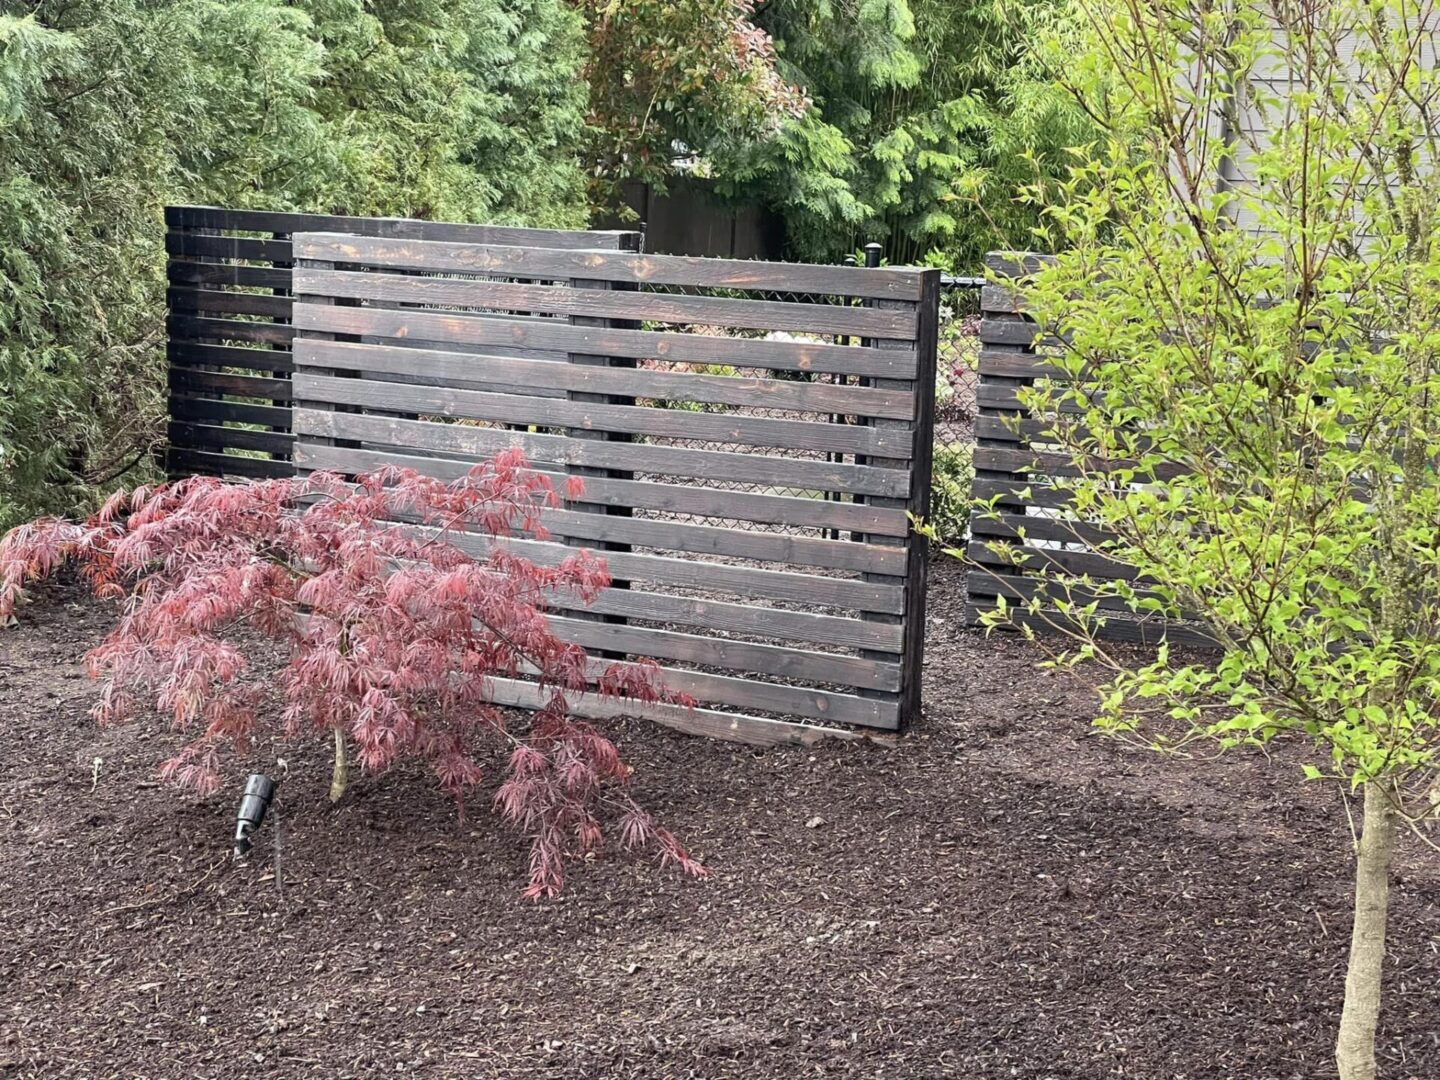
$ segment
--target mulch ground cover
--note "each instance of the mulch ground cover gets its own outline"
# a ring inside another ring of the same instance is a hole
[[[1295,760],[1251,754],[1164,761],[1094,733],[1090,692],[1072,678],[1037,669],[1038,652],[1013,636],[989,638],[962,628],[963,579],[943,563],[934,576],[924,719],[893,750],[866,744],[765,751],[692,739],[636,723],[619,729],[641,795],[715,870],[703,883],[619,854],[574,867],[562,899],[537,905],[521,900],[527,846],[476,806],[465,823],[418,767],[360,779],[338,809],[327,805],[328,746],[260,747],[222,797],[204,802],[157,786],[154,767],[177,738],[159,724],[99,730],[86,715],[96,693],[79,661],[108,623],[76,593],[54,588],[0,639],[0,1076],[190,1078],[367,1076],[617,1078],[795,1077],[1198,1080],[1326,1077],[1342,987],[1350,869],[1344,807],[1336,791],[1301,784]],[[1440,1078],[1440,857],[1407,839],[1397,867],[1382,1045],[1386,1080]],[[274,772],[277,754],[289,761],[280,804],[246,863],[227,860],[239,779],[250,765]]]

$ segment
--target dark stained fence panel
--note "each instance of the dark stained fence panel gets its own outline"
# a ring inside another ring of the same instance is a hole
[[[170,416],[181,423],[171,424],[167,469],[173,477],[198,472],[249,477],[287,476],[293,473],[289,378],[293,369],[290,346],[293,336],[293,246],[289,234],[302,230],[333,229],[380,238],[453,241],[464,244],[506,244],[577,249],[639,250],[639,233],[549,230],[378,218],[359,218],[175,205],[166,209],[168,267]]]
[[[1080,475],[1070,455],[1043,449],[1048,422],[1030,416],[1020,401],[1020,391],[1039,380],[1065,377],[1050,357],[1016,290],[999,283],[983,288],[972,496],[991,503],[998,513],[976,510],[971,517],[971,540],[965,552],[973,567],[968,576],[967,620],[975,623],[1004,597],[1011,627],[1053,632],[1070,624],[1053,604],[1045,582],[1049,574],[1086,575],[1096,582],[1137,580],[1136,570],[1100,553],[1108,533],[1075,517],[1069,492],[1054,480]],[[1105,621],[1099,635],[1113,640],[1152,643],[1165,639],[1176,644],[1214,645],[1201,625],[1137,616],[1115,598],[1101,598]],[[1014,278],[1039,266],[1046,256],[993,253],[986,258],[989,269],[998,276]],[[1097,598],[1082,588],[1069,592],[1071,601],[1088,602]],[[1027,613],[1018,606],[1040,601],[1040,614]]]
[[[616,584],[588,606],[555,596],[554,627],[603,663],[654,657],[670,685],[699,699],[699,709],[659,707],[642,712],[675,727],[756,742],[805,742],[823,733],[861,728],[898,730],[917,710],[925,551],[907,516],[927,511],[938,275],[929,271],[790,266],[446,240],[298,233],[292,236],[296,294],[293,327],[295,466],[351,474],[393,463],[449,480],[502,449],[518,446],[542,473],[583,477],[584,493],[541,516],[550,537],[516,537],[502,543],[540,564],[552,564],[582,546],[605,557]],[[479,557],[499,541],[464,534],[454,542]],[[534,691],[523,680],[506,682],[502,693],[522,705]],[[618,706],[594,697],[580,707],[605,716]]]

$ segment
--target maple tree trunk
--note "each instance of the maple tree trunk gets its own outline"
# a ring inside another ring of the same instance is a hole
[[[348,761],[344,734],[341,728],[337,726],[334,730],[335,759],[330,792],[330,800],[337,803],[344,795],[348,781]]]
[[[1381,1001],[1381,990],[1388,907],[1389,871],[1396,830],[1396,813],[1391,801],[1378,783],[1366,783],[1362,831],[1357,853],[1353,927],[1343,1006],[1337,1042],[1336,1059],[1341,1080],[1376,1080],[1375,1039]]]

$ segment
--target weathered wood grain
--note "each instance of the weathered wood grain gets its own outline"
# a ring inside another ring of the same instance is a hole
[[[828,528],[884,536],[904,537],[911,529],[905,513],[858,503],[836,502],[795,496],[723,491],[723,518],[780,526],[812,526],[818,530]],[[585,480],[584,501],[699,517],[715,514],[717,493],[711,489],[658,482],[589,478]],[[473,465],[473,461],[435,459],[422,454],[305,444],[296,449],[296,464],[308,470],[322,469],[350,474],[373,470],[387,464],[399,465],[448,481],[464,475]],[[543,472],[553,471],[538,463],[546,459],[531,455],[532,466]]]
[[[841,266],[690,257],[634,255],[520,246],[496,247],[469,243],[415,242],[402,239],[312,234],[297,238],[307,258],[340,263],[532,279],[589,279],[641,285],[655,284],[919,301],[925,272],[900,268],[869,269]]]
[[[800,460],[751,454],[626,443],[587,442],[562,436],[534,434],[509,430],[296,408],[293,429],[303,435],[360,441],[390,448],[451,453],[479,459],[516,446],[535,460],[654,474],[801,489],[902,497],[909,482],[904,472],[815,460]],[[727,492],[711,492],[710,513],[720,515]]]
[[[354,217],[185,205],[166,207],[165,224],[172,229],[202,229],[245,232],[292,234],[302,232],[332,232],[429,240],[446,240],[466,243],[553,247],[638,250],[640,234],[633,231],[571,231],[377,217]]]
[[[914,379],[918,361],[913,349],[886,350],[803,341],[776,341],[695,334],[574,326],[554,319],[506,320],[464,314],[300,304],[295,309],[295,328],[307,331],[487,347],[517,347],[585,354],[765,369],[905,379]]]
[[[912,419],[915,407],[913,393],[823,382],[783,380],[745,375],[723,375],[628,368],[580,366],[480,352],[425,349],[399,345],[368,344],[302,339],[295,344],[303,364],[382,375],[404,375],[442,385],[465,381],[510,382],[523,387],[579,391],[676,402],[698,402],[835,415]]]
[[[670,293],[571,288],[563,285],[544,285],[296,268],[293,287],[298,295],[438,306],[456,306],[557,315],[639,320],[677,324],[833,335],[865,335],[883,339],[913,340],[916,326],[913,304],[901,310]]]
[[[644,406],[595,404],[506,393],[494,393],[429,385],[313,375],[301,372],[294,377],[296,401],[308,400],[436,416],[552,427],[556,426],[747,446],[883,456],[909,460],[914,450],[913,430],[892,431],[855,425],[717,413],[697,413]]]
[[[650,720],[686,733],[762,746],[812,746],[827,739],[853,740],[863,737],[853,730],[816,725],[805,725],[743,714],[659,704],[643,704],[603,698],[594,694],[576,695],[571,704],[573,713],[582,717],[605,719],[627,716]],[[492,679],[492,699],[500,704],[533,709],[542,707],[547,699],[535,684],[518,680]]]

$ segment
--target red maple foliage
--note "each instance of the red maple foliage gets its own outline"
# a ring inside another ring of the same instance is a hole
[[[570,696],[588,691],[643,702],[683,700],[664,689],[651,662],[611,664],[597,674],[581,649],[556,637],[544,616],[548,599],[558,592],[588,602],[610,583],[603,561],[581,550],[553,567],[538,566],[496,545],[480,560],[451,543],[459,532],[499,537],[521,532],[544,538],[539,511],[558,502],[550,484],[515,452],[500,455],[450,484],[394,467],[359,476],[353,484],[332,473],[241,484],[203,477],[115,494],[85,523],[43,517],[0,538],[0,619],[12,612],[25,584],[73,563],[98,596],[121,602],[117,627],[87,656],[92,675],[104,681],[94,714],[102,724],[126,720],[145,702],[173,718],[174,728],[199,734],[161,767],[164,775],[205,795],[219,790],[221,749],[242,749],[261,731],[332,736],[342,751],[348,739],[364,767],[378,771],[409,755],[427,758],[444,789],[460,803],[483,781],[476,750],[492,739],[510,747],[508,768],[493,798],[500,815],[532,838],[528,897],[554,896],[563,885],[566,851],[596,852],[603,840],[602,812],[617,814],[623,848],[657,847],[662,859],[700,877],[707,871],[628,794],[629,771],[613,742],[594,726],[571,715]],[[523,674],[542,687],[543,707],[516,723],[492,704],[491,679]],[[269,641],[287,645],[292,659],[277,677],[283,710],[264,708],[265,691],[276,682],[246,652]]]

